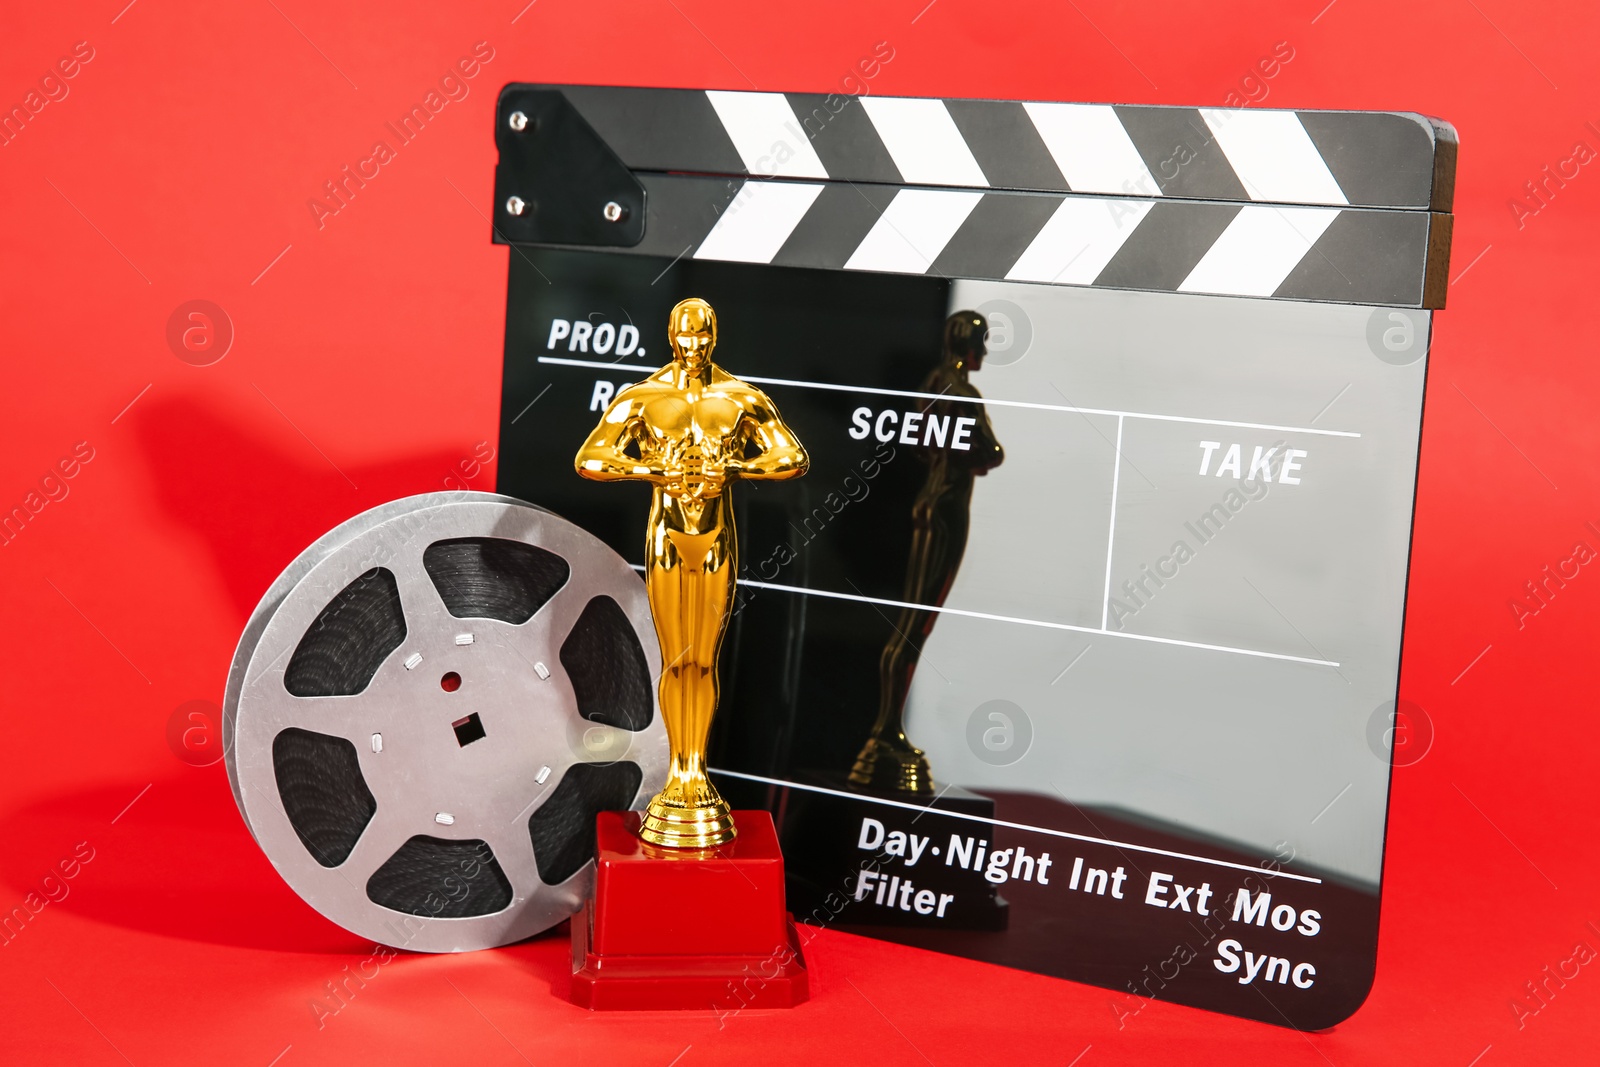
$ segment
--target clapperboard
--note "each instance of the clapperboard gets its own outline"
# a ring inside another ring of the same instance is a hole
[[[769,806],[782,828],[796,918],[1103,986],[1119,1019],[1156,997],[1307,1029],[1333,1025],[1359,1007],[1373,979],[1390,760],[1430,318],[1446,292],[1456,138],[1449,125],[1413,114],[1151,107],[510,84],[497,107],[494,239],[510,247],[499,490],[561,512],[640,563],[647,494],[578,480],[571,457],[612,394],[667,361],[666,311],[686,295],[708,298],[720,317],[719,364],[770,394],[813,456],[807,478],[734,490],[742,560],[711,752],[719,785],[737,806]],[[940,783],[937,797],[871,792],[845,780],[880,708],[880,660],[911,618],[915,665],[903,721]],[[954,394],[934,391],[946,317],[961,310],[986,317],[987,353]],[[945,547],[938,595],[907,601],[908,574],[929,538]],[[1004,459],[950,482],[976,439]]]

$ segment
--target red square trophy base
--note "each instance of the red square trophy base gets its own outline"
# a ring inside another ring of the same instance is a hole
[[[595,896],[572,921],[573,959],[572,1002],[592,1010],[781,1008],[795,1006],[808,998],[808,978],[794,924],[786,909],[783,861],[771,816],[764,810],[734,812],[738,835],[732,843],[714,850],[682,851],[652,847],[638,838],[639,812],[604,812],[597,817],[597,875]]]

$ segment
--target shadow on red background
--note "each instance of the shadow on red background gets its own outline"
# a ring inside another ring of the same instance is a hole
[[[152,399],[130,415],[155,489],[153,500],[173,520],[195,533],[207,547],[209,558],[192,561],[211,568],[225,585],[241,618],[247,617],[278,573],[318,536],[371,505],[356,501],[378,502],[445,487],[441,484],[419,487],[418,471],[450,471],[460,457],[443,452],[402,455],[382,463],[335,468],[331,462],[303,463],[277,442],[245,432],[227,420],[222,411],[187,397],[170,400]],[[473,487],[492,489],[492,474],[480,475]]]
[[[129,779],[80,792],[50,795],[0,818],[0,838],[12,846],[0,852],[0,872],[8,897],[20,900],[28,893],[58,896],[32,922],[44,922],[51,908],[65,909],[98,922],[157,937],[268,951],[303,953],[355,953],[371,947],[323,919],[292,893],[248,835],[230,795],[221,763],[205,768],[187,768],[151,783]],[[84,842],[93,856],[72,879],[61,879],[57,863],[71,855]],[[115,825],[116,847],[108,849],[104,835],[83,828],[104,826],[137,796],[137,801]],[[31,923],[16,936],[20,942],[32,933]],[[51,870],[58,871],[53,885],[45,880]]]

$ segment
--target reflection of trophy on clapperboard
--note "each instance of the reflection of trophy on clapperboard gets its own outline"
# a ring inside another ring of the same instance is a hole
[[[921,385],[919,410],[923,431],[915,450],[927,473],[911,507],[909,548],[901,607],[880,658],[877,719],[848,776],[820,771],[804,777],[829,792],[792,791],[783,834],[797,893],[796,909],[813,894],[825,898],[828,887],[848,874],[851,903],[840,914],[843,922],[997,929],[1006,925],[1007,905],[970,859],[987,847],[994,800],[951,784],[937,784],[925,754],[905,733],[905,712],[915,672],[966,551],[975,479],[1000,465],[1005,457],[969,374],[980,369],[986,352],[987,320],[975,311],[961,311],[946,320],[940,360]],[[919,858],[936,837],[949,847],[952,832],[971,850],[965,863]],[[920,819],[926,808],[959,813],[972,819]]]
[[[981,368],[985,350],[986,319],[973,312],[958,312],[946,321],[942,362],[924,381],[920,392],[943,398],[924,402],[923,419],[935,427],[953,426],[961,416],[977,419],[970,431],[970,449],[918,446],[917,455],[928,467],[926,480],[913,505],[911,549],[906,572],[902,609],[880,659],[880,706],[872,732],[857,758],[849,780],[860,787],[919,794],[936,792],[926,755],[908,739],[904,726],[905,705],[924,646],[953,583],[967,544],[974,479],[1003,463],[1004,454],[968,374]]]

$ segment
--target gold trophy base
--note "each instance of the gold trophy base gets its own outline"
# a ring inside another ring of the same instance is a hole
[[[684,805],[658,794],[648,805],[637,831],[639,838],[650,844],[673,849],[710,849],[729,843],[737,836],[730,808],[720,796],[715,796],[711,801],[697,805]]]
[[[926,795],[934,793],[933,778],[930,765],[923,751],[906,741],[896,743],[873,737],[868,740],[858,756],[849,777],[851,784],[879,791]]]

